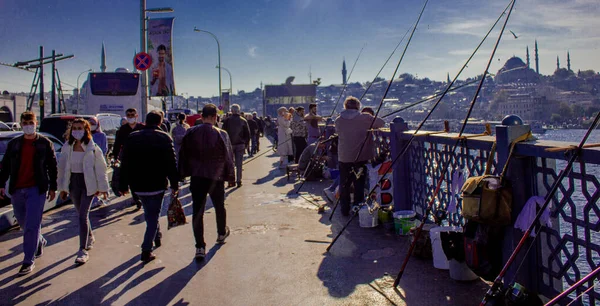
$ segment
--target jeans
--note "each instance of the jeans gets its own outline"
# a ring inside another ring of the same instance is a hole
[[[341,211],[343,215],[348,215],[350,211],[350,198],[351,186],[354,185],[354,201],[353,205],[356,205],[364,200],[364,194],[366,171],[365,162],[351,163],[347,163],[339,162],[340,178],[340,197]],[[359,169],[362,169],[362,173],[357,179],[356,175],[359,171]]]
[[[42,216],[46,198],[46,193],[40,194],[38,187],[31,187],[27,188],[17,189],[12,196],[11,200],[15,216],[20,226],[24,230],[23,238],[24,264],[32,264],[35,259],[35,254],[39,245],[44,241],[41,231]]]
[[[144,214],[146,225],[146,230],[144,236],[143,242],[141,246],[142,251],[151,251],[153,246],[153,242],[155,238],[160,237],[160,230],[159,219],[163,201],[164,191],[159,194],[150,196],[145,196],[139,195],[144,210]]]
[[[295,163],[299,163],[300,156],[307,146],[307,143],[305,138],[303,137],[298,137],[296,136],[292,138],[295,148],[295,152],[294,159]]]
[[[243,144],[239,144],[237,145],[233,145],[234,160],[236,169],[236,182],[239,183],[242,181],[242,170],[243,158],[245,149],[245,145]]]
[[[257,152],[257,146],[258,138],[258,134],[256,134],[251,136],[251,155],[256,154]]]
[[[204,225],[203,218],[206,205],[207,193],[212,200],[216,215],[217,231],[218,235],[224,235],[226,232],[226,211],[224,203],[225,196],[224,185],[224,181],[217,181],[206,178],[198,177],[191,177],[190,190],[192,195],[193,205],[193,219],[192,224],[195,238],[196,248],[202,248],[207,246],[204,240]]]
[[[89,218],[89,214],[93,196],[88,196],[83,173],[72,173],[70,180],[69,191],[75,208],[78,214],[79,226],[80,249],[84,249],[87,247],[88,239],[92,239],[93,235]]]

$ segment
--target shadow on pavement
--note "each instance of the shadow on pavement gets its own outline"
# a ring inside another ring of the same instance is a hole
[[[193,261],[187,266],[167,278],[161,282],[127,303],[129,305],[167,305],[185,288],[188,283],[196,274],[199,271],[208,264],[222,245],[214,245],[209,251],[203,261],[199,262]],[[177,305],[187,305],[182,299],[177,302]]]
[[[164,267],[157,268],[146,272],[128,283],[123,290],[111,297],[107,302],[103,302],[109,293],[128,281],[135,274],[144,267],[143,263],[139,261],[139,254],[111,270],[101,277],[75,291],[47,304],[74,305],[99,305],[104,303],[111,304],[121,296],[128,290],[144,282],[161,271]],[[118,274],[119,276],[115,278]]]
[[[60,275],[77,267],[73,265],[49,275],[43,275],[47,272],[69,260],[73,260],[74,256],[70,255],[52,264],[36,270],[31,274],[18,278],[16,269],[11,273],[3,273],[3,275],[7,277],[0,281],[0,287],[16,279],[19,279],[14,284],[2,289],[0,296],[0,301],[9,305],[14,305],[24,301],[37,292],[45,289],[51,285],[48,282]]]

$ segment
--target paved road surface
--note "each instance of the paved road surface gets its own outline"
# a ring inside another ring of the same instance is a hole
[[[129,198],[119,198],[106,207],[92,211],[91,216],[96,242],[88,263],[78,267],[73,264],[78,245],[76,216],[72,204],[44,215],[43,232],[49,243],[42,258],[37,260],[35,273],[21,278],[15,276],[22,260],[21,231],[15,230],[0,236],[0,305],[298,305],[475,305],[488,287],[483,281],[461,283],[451,280],[447,272],[434,269],[430,261],[412,259],[397,293],[391,288],[392,278],[385,273],[395,275],[405,254],[408,241],[381,228],[363,229],[355,222],[328,254],[324,252],[328,244],[347,219],[335,215],[332,225],[327,219],[330,211],[318,215],[315,206],[300,197],[292,196],[294,185],[286,180],[283,171],[274,169],[279,157],[269,154],[245,166],[243,188],[228,189],[226,201],[229,227],[233,230],[225,245],[215,246],[216,232],[214,209],[207,204],[206,223],[207,259],[199,264],[192,259],[195,251],[191,224],[166,230],[166,217],[160,219],[164,235],[162,247],[155,251],[158,259],[144,266],[139,260],[140,245],[145,227],[142,213],[129,206]],[[182,199],[189,221],[191,217],[191,197],[185,189]],[[308,183],[303,190],[319,194],[326,183]]]

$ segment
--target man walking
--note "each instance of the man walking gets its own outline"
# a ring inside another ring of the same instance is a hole
[[[182,177],[191,176],[190,190],[192,195],[193,205],[193,228],[196,246],[195,259],[202,260],[206,255],[206,244],[204,240],[204,228],[203,219],[206,203],[207,194],[209,194],[215,209],[218,235],[216,243],[221,245],[231,232],[226,224],[226,213],[224,201],[225,197],[224,185],[225,181],[231,182],[235,181],[232,146],[227,132],[216,127],[217,113],[217,107],[213,104],[206,104],[202,110],[203,124],[189,129],[183,140],[180,155],[179,172]]]
[[[252,115],[248,114],[246,117],[248,124],[250,132],[250,136],[251,142],[249,157],[253,157],[253,156],[256,152],[256,143],[258,138],[259,128],[257,122],[253,119]]]
[[[240,114],[241,110],[239,104],[232,104],[231,109],[232,115],[224,121],[223,128],[228,134],[231,141],[235,161],[236,175],[237,188],[242,187],[242,167],[244,151],[250,139],[250,130],[247,121]],[[233,184],[229,184],[228,188],[234,186]]]
[[[367,113],[360,113],[360,102],[357,98],[350,96],[344,102],[344,110],[335,121],[335,129],[339,136],[338,141],[338,153],[340,176],[340,196],[341,212],[343,216],[348,216],[350,211],[350,194],[351,186],[354,185],[354,206],[364,200],[365,176],[366,170],[365,163],[374,157],[373,139],[369,136],[361,152],[361,147],[367,136],[372,123],[373,123],[372,129],[377,129],[383,127],[386,123],[381,119],[373,116]]]
[[[10,177],[8,192],[4,187],[0,189],[0,199],[4,199],[7,193],[12,196],[11,200],[15,216],[20,226],[24,230],[23,239],[24,260],[18,274],[23,275],[31,273],[35,267],[35,258],[42,256],[44,246],[48,243],[41,234],[41,228],[42,216],[46,199],[53,202],[57,188],[57,163],[53,145],[50,140],[36,132],[37,121],[34,112],[24,112],[19,119],[24,134],[11,140],[8,144],[2,163],[0,174],[0,186],[4,186]]]
[[[122,150],[128,140],[129,135],[134,131],[142,129],[144,125],[138,122],[138,114],[136,108],[131,108],[126,110],[126,114],[127,124],[122,125],[116,133],[115,141],[113,147],[113,157],[117,162],[122,159],[121,156]],[[132,197],[134,201],[132,205],[136,205],[138,210],[142,207],[142,203],[137,195],[134,193]]]
[[[172,138],[160,129],[163,119],[160,113],[152,110],[146,117],[146,125],[140,130],[132,133],[124,147],[122,155],[120,189],[122,194],[126,194],[128,189],[139,198],[143,207],[146,224],[146,230],[141,248],[142,249],[141,260],[145,263],[155,260],[156,256],[152,253],[153,241],[155,247],[160,247],[162,235],[160,231],[159,220],[164,194],[169,180],[173,197],[178,193],[178,174]]]
[[[265,126],[264,122],[261,118],[257,116],[257,112],[253,112],[253,119],[258,125],[258,133],[256,139],[256,153],[260,151],[260,138],[263,137],[264,133]]]

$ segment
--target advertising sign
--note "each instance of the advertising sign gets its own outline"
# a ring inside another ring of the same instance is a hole
[[[147,49],[152,58],[152,65],[150,69],[149,83],[151,96],[167,96],[176,95],[174,82],[173,61],[172,32],[174,18],[163,18],[159,19],[150,19],[148,22],[148,44]]]

